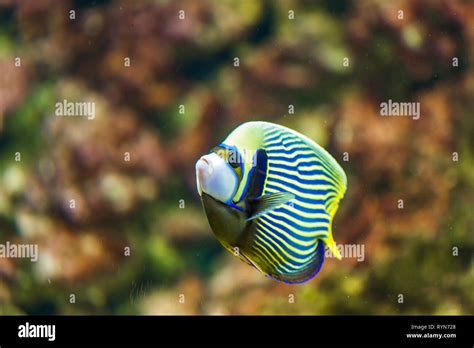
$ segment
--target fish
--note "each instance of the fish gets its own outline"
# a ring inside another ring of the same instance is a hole
[[[335,159],[322,147],[301,133],[281,125],[260,121],[249,121],[238,126],[220,143],[199,159],[195,164],[197,189],[212,232],[223,247],[243,261],[269,277],[285,283],[294,284],[306,282],[318,274],[324,262],[326,246],[339,261],[341,256],[333,237],[332,222],[346,191],[347,179],[345,172]]]

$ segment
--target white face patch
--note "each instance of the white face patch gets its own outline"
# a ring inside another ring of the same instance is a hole
[[[196,162],[196,170],[197,188],[200,195],[204,192],[219,201],[225,203],[232,199],[238,186],[238,181],[237,176],[234,171],[225,160],[215,153],[211,153],[202,157]]]

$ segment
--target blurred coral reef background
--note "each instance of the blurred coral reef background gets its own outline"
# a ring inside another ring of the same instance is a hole
[[[474,48],[474,1],[380,1],[376,0],[321,2],[289,0],[279,1],[107,1],[1,0],[0,5],[0,242],[39,244],[39,262],[0,257],[0,314],[474,314],[474,74],[472,69]],[[349,187],[333,226],[336,242],[365,245],[365,259],[328,259],[319,276],[306,284],[290,286],[270,280],[226,252],[212,235],[195,189],[194,162],[242,122],[259,119],[283,124],[302,132],[328,149],[347,171]],[[55,104],[63,100],[96,102],[96,119],[55,117]],[[379,116],[379,104],[388,100],[421,103],[421,118]],[[76,209],[69,209],[70,198],[76,201]],[[178,19],[180,9],[185,11],[185,20]],[[21,67],[15,66],[15,57],[21,57]],[[21,152],[21,162],[15,161],[15,152]],[[404,200],[404,209],[398,209],[398,199]],[[75,10],[75,20],[69,19],[70,10]],[[130,162],[124,161],[125,152],[130,152]],[[453,161],[453,151],[459,154],[459,161]],[[128,56],[131,66],[123,66]],[[346,151],[350,161],[342,161]],[[291,9],[295,19],[287,18]],[[346,56],[350,66],[342,65]]]

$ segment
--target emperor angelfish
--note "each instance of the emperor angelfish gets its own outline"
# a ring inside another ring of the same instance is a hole
[[[287,283],[302,283],[314,277],[319,271],[324,261],[325,244],[337,258],[341,256],[333,238],[331,224],[346,189],[347,181],[344,171],[332,156],[320,146],[305,136],[291,129],[268,122],[247,122],[235,129],[226,139],[197,161],[196,166],[197,187],[211,228],[220,243],[229,251],[268,276]]]

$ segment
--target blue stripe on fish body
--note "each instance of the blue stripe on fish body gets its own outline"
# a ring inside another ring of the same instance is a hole
[[[311,228],[304,228],[300,226],[295,224],[291,221],[285,219],[281,217],[278,217],[271,213],[267,214],[267,216],[263,216],[259,222],[265,222],[271,226],[279,229],[282,231],[288,231],[289,234],[296,239],[303,242],[310,242],[315,240],[319,236],[324,235],[327,231],[327,226],[322,226]]]
[[[274,239],[278,240],[283,247],[296,258],[306,259],[308,255],[308,250],[310,250],[314,243],[306,243],[302,241],[297,241],[294,237],[270,224],[268,224],[262,220],[259,224],[258,228],[262,231],[264,231],[266,235]]]
[[[301,209],[294,205],[291,207],[284,207],[278,208],[272,212],[278,215],[283,215],[288,217],[293,220],[299,220],[303,224],[308,225],[314,223],[330,223],[330,216],[325,211],[321,213],[314,213],[314,209],[309,215],[305,210],[307,209]]]
[[[296,195],[295,201],[297,201],[318,207],[324,206],[326,202],[326,200],[325,199],[317,198],[309,198]],[[265,194],[269,194],[279,192],[283,191],[282,190],[282,189],[276,186],[267,183],[266,188]]]
[[[277,243],[272,239],[270,239],[266,233],[261,233],[256,236],[256,240],[259,242],[254,245],[254,250],[259,251],[271,264],[272,268],[277,269],[284,272],[294,273],[300,271],[306,267],[312,260],[314,256],[313,254],[315,249],[313,246],[309,253],[309,257],[302,259],[299,261],[285,252],[278,243]]]
[[[324,189],[318,187],[327,187],[328,185],[325,181],[314,182],[310,183],[313,188],[302,187],[290,182],[284,178],[278,178],[271,175],[270,179],[273,183],[277,183],[288,186],[289,192],[296,193],[296,192],[303,193],[321,195],[326,195],[331,192],[337,192],[337,189],[331,187]],[[304,183],[299,179],[300,185]]]
[[[312,166],[318,165],[324,173],[326,175],[331,179],[335,179],[335,175],[333,171],[327,167],[327,163],[325,163],[318,158],[313,155],[315,154],[307,153],[295,152],[287,154],[276,153],[269,151],[268,156],[270,160],[279,161],[288,161],[308,159],[310,161],[305,161],[304,164],[302,162],[301,165],[304,166],[314,165]],[[300,163],[296,164],[300,165]]]
[[[336,179],[333,171],[327,168],[327,165],[318,158],[313,155],[315,154],[307,153],[300,153],[296,152],[288,154],[283,155],[280,153],[276,153],[269,151],[268,154],[269,159],[278,163],[276,164],[280,164],[283,162],[292,162],[296,159],[296,165],[301,168],[311,166],[319,166],[320,170],[331,179]],[[302,160],[309,160],[307,161],[300,161]],[[295,171],[298,173],[298,170]]]
[[[270,152],[281,153],[292,153],[299,149],[305,149],[311,151],[315,157],[325,165],[328,170],[333,171],[332,165],[331,164],[326,157],[314,151],[310,146],[300,139],[299,139],[294,135],[289,133],[285,134],[284,131],[280,131],[279,136],[274,136],[270,139],[272,139],[271,145],[268,144],[268,142],[265,142],[266,146],[266,150],[270,153]],[[298,147],[288,146],[295,144],[301,145]],[[286,136],[286,142],[282,139]],[[280,140],[279,142],[274,140]]]
[[[276,265],[282,265],[287,268],[295,270],[305,266],[309,260],[313,257],[312,253],[314,250],[314,248],[309,249],[306,257],[304,257],[300,254],[294,253],[283,244],[277,238],[266,231],[268,233],[262,233],[257,235],[257,237],[260,241],[269,246],[273,253],[278,259],[274,259]]]
[[[299,175],[290,174],[290,173],[286,171],[282,171],[278,168],[272,168],[267,174],[274,177],[282,177],[285,179],[291,180],[293,182],[299,182],[305,185],[335,185],[334,181],[329,178],[323,174],[308,175],[300,173]]]

